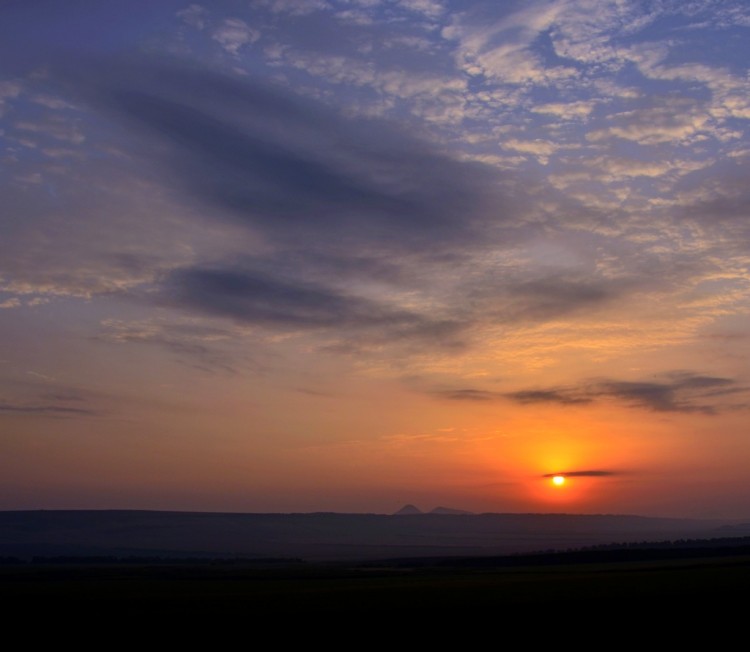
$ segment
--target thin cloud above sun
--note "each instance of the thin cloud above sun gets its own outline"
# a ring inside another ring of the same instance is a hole
[[[549,478],[559,477],[605,477],[619,475],[620,472],[601,470],[585,470],[581,471],[567,471],[545,474],[541,477]]]

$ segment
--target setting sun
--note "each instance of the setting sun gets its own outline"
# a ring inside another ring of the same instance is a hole
[[[556,486],[560,486],[564,485],[566,480],[564,476],[560,475],[556,475],[552,477],[552,483]]]

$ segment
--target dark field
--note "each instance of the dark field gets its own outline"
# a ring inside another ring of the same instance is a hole
[[[750,540],[746,528],[709,522],[614,516],[485,514],[468,516],[425,515],[409,516],[323,514],[285,515],[70,511],[72,512],[0,512],[0,606],[7,625],[24,624],[27,634],[66,632],[65,637],[100,635],[103,628],[119,637],[156,628],[190,643],[197,628],[216,633],[239,629],[249,644],[259,630],[280,640],[309,635],[298,624],[304,619],[335,640],[369,647],[376,632],[386,638],[402,627],[443,645],[441,629],[498,628],[548,640],[601,629],[605,622],[616,628],[607,635],[617,641],[647,620],[673,634],[678,631],[690,638],[693,627],[744,628],[750,585]],[[367,623],[365,633],[349,639],[352,621]]]
[[[25,564],[0,566],[0,597],[6,617],[32,613],[39,617],[70,613],[85,614],[87,619],[122,614],[133,617],[224,619],[249,615],[360,614],[457,615],[494,611],[508,616],[533,613],[578,614],[637,613],[698,614],[730,612],[745,604],[750,580],[750,554],[690,559],[583,563],[534,566],[468,568],[428,565],[410,568],[404,565],[351,567],[316,564],[290,564],[268,569],[240,563],[98,564]]]

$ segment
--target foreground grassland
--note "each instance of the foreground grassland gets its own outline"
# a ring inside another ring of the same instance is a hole
[[[716,558],[534,566],[473,568],[394,565],[351,567],[315,564],[283,564],[278,567],[260,568],[252,565],[211,563],[171,564],[29,564],[0,567],[0,596],[6,616],[17,614],[53,615],[65,612],[85,614],[87,618],[120,614],[211,618],[265,614],[347,613],[462,614],[498,609],[504,614],[540,612],[597,613],[666,610],[677,614],[733,609],[744,603],[750,586],[750,554]]]

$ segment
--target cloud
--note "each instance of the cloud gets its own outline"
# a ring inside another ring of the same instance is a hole
[[[166,203],[164,196],[150,182],[133,178],[132,172],[104,161],[94,163],[74,160],[38,178],[39,191],[32,193],[18,184],[5,186],[4,204],[9,216],[0,225],[0,289],[33,300],[32,295],[91,297],[98,294],[111,294],[151,281],[163,265],[178,264],[191,255],[184,244],[190,237],[188,225],[181,225],[180,238],[175,238],[174,206]],[[159,213],[161,220],[150,220],[147,216]],[[55,237],[40,237],[39,233],[55,233]],[[95,218],[106,214],[107,220]]]
[[[604,398],[610,398],[623,402],[627,405],[659,412],[673,412],[715,414],[719,408],[714,399],[725,395],[748,391],[734,380],[726,378],[702,375],[685,372],[673,372],[665,375],[666,381],[625,381],[606,379],[594,380],[581,385],[567,388],[540,389],[519,391],[506,394],[511,400],[522,403],[552,402],[563,404],[589,403]]]
[[[147,303],[158,297],[159,304],[232,320],[240,324],[299,331],[338,331],[341,336],[335,346],[350,346],[356,332],[367,341],[418,341],[439,347],[458,344],[471,317],[463,312],[460,320],[441,295],[448,291],[423,276],[470,259],[472,252],[488,247],[487,228],[498,238],[504,225],[512,225],[515,208],[503,198],[498,172],[486,165],[459,160],[383,121],[345,117],[330,107],[260,81],[149,60],[132,62],[111,61],[102,67],[94,61],[68,74],[68,80],[94,108],[120,125],[131,138],[129,155],[149,166],[151,182],[171,188],[207,226],[218,220],[240,229],[260,253],[252,256],[227,255],[220,245],[216,256],[196,242],[198,257],[187,264],[175,257],[147,266],[148,276],[139,277],[146,291],[127,289]]]
[[[747,217],[750,213],[750,192],[748,188],[747,179],[750,172],[750,160],[741,158],[716,165],[698,186],[693,180],[686,179],[678,189],[679,193],[677,197],[685,207],[681,216],[695,219],[701,222],[710,234],[717,227],[716,235],[729,244],[727,237],[739,247],[737,254],[744,256],[744,248],[749,236]]]
[[[79,391],[68,389],[61,389],[48,392],[41,395],[41,398],[52,401],[69,402],[84,402],[86,398],[85,394]]]
[[[520,152],[532,154],[538,157],[539,161],[544,164],[548,163],[549,156],[556,152],[560,147],[558,144],[548,140],[536,139],[531,141],[527,140],[510,139],[502,142],[503,147],[509,149]]]
[[[442,390],[431,393],[437,398],[455,401],[474,401],[479,402],[495,400],[498,398],[498,393],[474,389],[455,389],[453,390]]]
[[[714,162],[710,159],[693,160],[689,159],[660,160],[652,158],[642,160],[619,157],[595,157],[586,162],[586,166],[595,171],[593,174],[603,179],[610,181],[640,177],[661,177],[667,175],[679,177],[709,166]]]
[[[579,0],[575,2],[560,2],[556,3],[560,9],[550,36],[555,53],[560,57],[591,65],[619,65],[624,57],[618,44],[624,37],[641,31],[658,17],[659,9],[648,11],[638,3],[618,2],[603,2],[587,0]]]
[[[94,416],[100,414],[96,411],[88,409],[52,404],[20,404],[0,403],[0,415],[3,414],[13,415],[14,414],[36,416],[59,417]]]
[[[7,106],[9,100],[14,100],[20,96],[23,88],[20,82],[8,80],[0,80],[0,118],[5,113]]]
[[[625,34],[641,29],[652,19],[638,7],[619,3],[553,1],[522,3],[522,9],[509,12],[507,3],[488,3],[482,6],[476,5],[454,19],[451,25],[444,30],[444,36],[458,42],[458,62],[470,75],[482,74],[502,83],[529,85],[556,85],[578,76],[582,63],[588,66],[618,63],[623,59],[615,42]],[[545,37],[549,38],[555,56],[551,56],[541,45]],[[575,67],[566,64],[571,61],[575,63]]]
[[[437,398],[448,400],[485,401],[506,399],[524,405],[548,404],[569,405],[586,405],[606,399],[619,401],[630,407],[646,409],[657,412],[671,412],[715,414],[722,408],[719,399],[725,396],[747,392],[747,388],[732,379],[678,371],[662,374],[663,380],[624,381],[609,379],[593,379],[573,386],[527,389],[510,392],[492,392],[470,388],[434,391],[430,393]]]
[[[513,321],[547,319],[583,310],[592,309],[605,304],[620,296],[636,282],[636,280],[616,278],[590,278],[580,274],[562,271],[555,275],[543,276],[526,280],[515,280],[506,284],[507,299],[501,304],[506,317]]]
[[[607,128],[593,131],[586,135],[590,142],[597,142],[614,137],[636,142],[643,145],[688,141],[699,133],[708,129],[709,116],[703,103],[689,98],[661,98],[660,105],[618,113],[609,118],[617,124]]]
[[[323,327],[370,324],[383,320],[401,322],[415,318],[405,313],[391,313],[386,309],[358,297],[350,296],[308,282],[285,280],[261,272],[251,271],[242,271],[237,268],[187,268],[173,271],[165,282],[165,291],[170,300],[179,305],[186,305],[198,308],[208,313],[234,318],[241,322],[298,327]]]
[[[617,475],[619,472],[603,470],[584,470],[580,471],[569,471],[546,474],[541,477],[549,478],[561,475],[567,477],[607,477]]]
[[[705,64],[689,63],[678,65],[665,65],[663,61],[666,55],[662,49],[659,56],[645,56],[637,52],[632,53],[633,60],[637,62],[644,75],[651,78],[666,81],[687,83],[692,85],[701,84],[712,93],[708,105],[710,114],[717,119],[750,117],[750,101],[748,97],[750,83],[745,76],[735,75],[724,68],[716,68]]]
[[[590,115],[595,105],[594,101],[577,101],[566,103],[556,103],[540,104],[532,107],[531,112],[548,115],[570,120],[573,119],[584,119]]]
[[[599,384],[600,391],[603,395],[612,397],[631,405],[659,412],[699,412],[707,414],[715,414],[718,407],[710,402],[712,398],[745,391],[747,389],[737,386],[736,381],[725,378],[687,374],[674,374],[667,382],[625,381],[604,381]]]
[[[206,23],[207,11],[205,8],[197,4],[191,4],[185,9],[178,11],[176,15],[182,19],[187,24],[200,30],[204,28]]]
[[[22,121],[16,122],[14,126],[16,130],[46,136],[75,145],[79,145],[85,141],[85,136],[76,125],[72,124],[59,116],[53,116],[43,122],[37,123]]]
[[[528,390],[506,393],[468,388],[463,389],[439,390],[430,392],[434,397],[442,400],[476,402],[496,401],[505,399],[509,399],[522,404],[545,403],[556,403],[567,405],[590,403],[593,399],[589,397],[576,394],[571,390],[563,388],[539,390]]]
[[[221,345],[227,341],[242,337],[243,333],[233,330],[177,321],[167,322],[160,320],[146,320],[138,322],[128,322],[120,320],[108,319],[102,322],[102,332],[94,338],[101,341],[123,344],[140,344],[160,347],[177,357],[180,361],[203,370],[236,373],[241,366],[246,366],[249,362],[255,367],[247,356],[232,354],[222,349]]]
[[[295,68],[333,84],[350,86],[372,91],[356,103],[350,102],[348,108],[349,112],[364,115],[379,115],[393,109],[400,101],[410,102],[411,113],[434,122],[460,122],[464,117],[468,82],[464,76],[450,70],[428,69],[419,64],[419,56],[407,56],[395,67],[391,64],[384,66],[379,65],[379,59],[371,55],[331,53],[323,50],[312,51],[286,47],[273,52],[275,61]],[[424,47],[432,42],[422,38],[408,36],[377,38],[378,49],[393,49],[394,44]]]
[[[64,82],[48,84],[52,90],[76,98],[117,124],[125,138],[108,144],[116,156],[34,171],[39,193],[11,187],[4,197],[7,210],[16,217],[2,223],[4,288],[10,292],[89,296],[149,283],[163,269],[180,266],[197,250],[206,258],[223,247],[206,245],[218,237],[197,227],[191,217],[200,214],[208,230],[217,219],[246,228],[247,242],[265,242],[268,249],[306,250],[308,267],[333,259],[350,260],[350,273],[365,259],[385,258],[394,252],[436,255],[481,242],[483,225],[492,217],[485,207],[497,210],[496,173],[485,165],[461,161],[381,121],[346,118],[334,109],[257,80],[246,80],[147,58],[135,62],[78,60],[57,70]],[[20,126],[37,135],[83,139],[83,133],[63,131],[66,123],[23,122]],[[36,236],[55,218],[66,222],[54,249]],[[94,219],[106,213],[108,220]]]
[[[325,0],[258,0],[258,4],[269,8],[274,13],[283,13],[290,14],[294,16],[302,16],[319,11],[323,11],[331,8],[331,5]]]
[[[339,334],[340,342],[337,346],[346,348],[346,333],[358,333],[357,337],[365,341],[397,341],[421,340],[433,346],[455,345],[465,325],[456,320],[439,319],[307,281],[233,266],[222,268],[186,268],[173,271],[164,281],[161,298],[166,305],[184,308],[203,314],[231,319],[237,323],[293,332],[300,331],[333,331]]]
[[[423,14],[425,17],[432,18],[437,18],[445,12],[444,4],[439,0],[400,0],[398,5],[412,12]]]
[[[26,371],[24,376],[7,376],[0,378],[0,418],[22,417],[61,418],[75,418],[106,417],[117,411],[118,407],[112,396],[98,389],[90,389],[80,386],[65,384],[48,375],[34,371]]]
[[[456,160],[438,152],[435,148],[381,122],[346,118],[327,107],[258,81],[230,78],[207,71],[144,62],[135,66],[113,64],[100,69],[92,64],[89,78],[91,98],[112,115],[144,130],[144,147],[159,143],[151,153],[155,156],[167,149],[163,163],[174,171],[183,182],[183,188],[223,214],[229,213],[274,237],[322,235],[335,229],[337,238],[375,238],[393,243],[467,237],[480,216],[482,205],[489,195],[494,173],[488,166]]]
[[[534,259],[519,262],[515,272],[493,274],[494,262],[531,233],[551,239],[586,222],[639,236],[642,225],[621,212],[599,213],[559,199],[541,182],[527,189],[486,166],[462,160],[386,122],[352,117],[284,87],[249,77],[222,75],[189,62],[177,63],[158,55],[128,58],[81,59],[67,71],[67,84],[118,131],[120,148],[131,172],[142,164],[157,191],[175,200],[169,212],[156,205],[139,215],[140,226],[159,222],[156,215],[191,215],[171,222],[186,256],[142,251],[140,274],[124,270],[117,282],[93,284],[119,272],[105,267],[117,247],[102,247],[88,267],[81,292],[124,291],[204,315],[228,318],[239,323],[294,330],[429,333],[432,329],[478,333],[488,324],[546,320],[600,308],[655,280],[639,270],[600,274],[594,260],[603,252],[616,259],[623,241],[598,239],[580,268],[560,270]],[[481,88],[489,106],[500,105],[494,81],[471,80],[441,66],[428,76],[394,69],[392,62],[335,46],[336,55],[321,56],[321,68],[340,75],[350,89],[332,89],[282,64],[272,70],[291,85],[304,78],[326,99],[349,100],[337,93],[360,90],[362,85],[420,105],[445,93],[460,97]],[[594,87],[589,79],[579,93],[545,92],[543,104],[523,103],[506,108],[509,131],[486,130],[488,151],[505,135],[514,134],[503,147],[546,160],[554,155],[596,106],[597,127],[642,128],[654,115],[649,108],[619,112],[614,124],[600,115],[610,104],[585,94]],[[541,41],[560,35],[560,24],[571,26],[564,3],[531,3],[528,10],[509,15],[507,7],[481,10],[494,15],[491,22],[470,10],[455,19],[487,54],[503,48],[501,36],[508,36],[548,66],[549,46]],[[690,160],[641,160],[634,158],[590,156],[570,165],[567,180],[557,175],[558,187],[574,179],[586,191],[615,205],[622,197],[600,193],[594,181],[674,177],[690,169]],[[244,245],[207,247],[183,236],[187,221],[228,222],[249,245],[246,257],[236,253]],[[240,30],[262,24],[271,27],[278,15],[257,22],[236,10],[246,23],[212,20],[197,37],[210,40],[217,26]],[[390,261],[392,278],[367,279],[361,261]],[[529,193],[538,208],[521,212],[505,197]],[[69,288],[75,283],[64,261],[47,274]],[[308,64],[317,58],[312,40],[295,42]],[[456,271],[453,280],[438,271],[439,255]],[[110,188],[118,185],[86,172],[92,186]],[[282,261],[304,250],[296,271]],[[578,122],[563,129],[541,115]],[[656,101],[660,108],[680,114],[682,105]],[[113,199],[98,211],[118,211],[121,197]],[[135,186],[127,193],[148,203],[152,200]],[[582,161],[594,159],[596,170],[581,172]],[[331,274],[332,261],[341,261],[342,274]],[[241,47],[228,30],[226,47]],[[332,21],[332,15],[305,18],[309,21]],[[521,117],[529,127],[520,132],[515,117]],[[543,123],[545,130],[533,131],[531,120]],[[683,105],[700,113],[702,102]],[[242,55],[260,57],[259,51],[249,48]],[[457,133],[445,131],[447,147]],[[439,53],[447,51],[446,43],[435,42]],[[232,295],[230,280],[243,290]],[[289,35],[277,27],[273,38]],[[600,153],[602,143],[585,146]],[[213,301],[206,287],[218,288]],[[258,60],[247,69],[263,70]]]
[[[541,403],[557,403],[565,405],[581,404],[590,403],[593,399],[590,397],[578,395],[565,389],[547,389],[543,390],[522,390],[505,394],[504,396],[522,404]]]
[[[228,18],[223,20],[219,26],[213,31],[212,38],[219,43],[226,51],[237,57],[241,48],[248,44],[252,44],[260,38],[260,32],[249,27],[245,21],[237,18]]]

